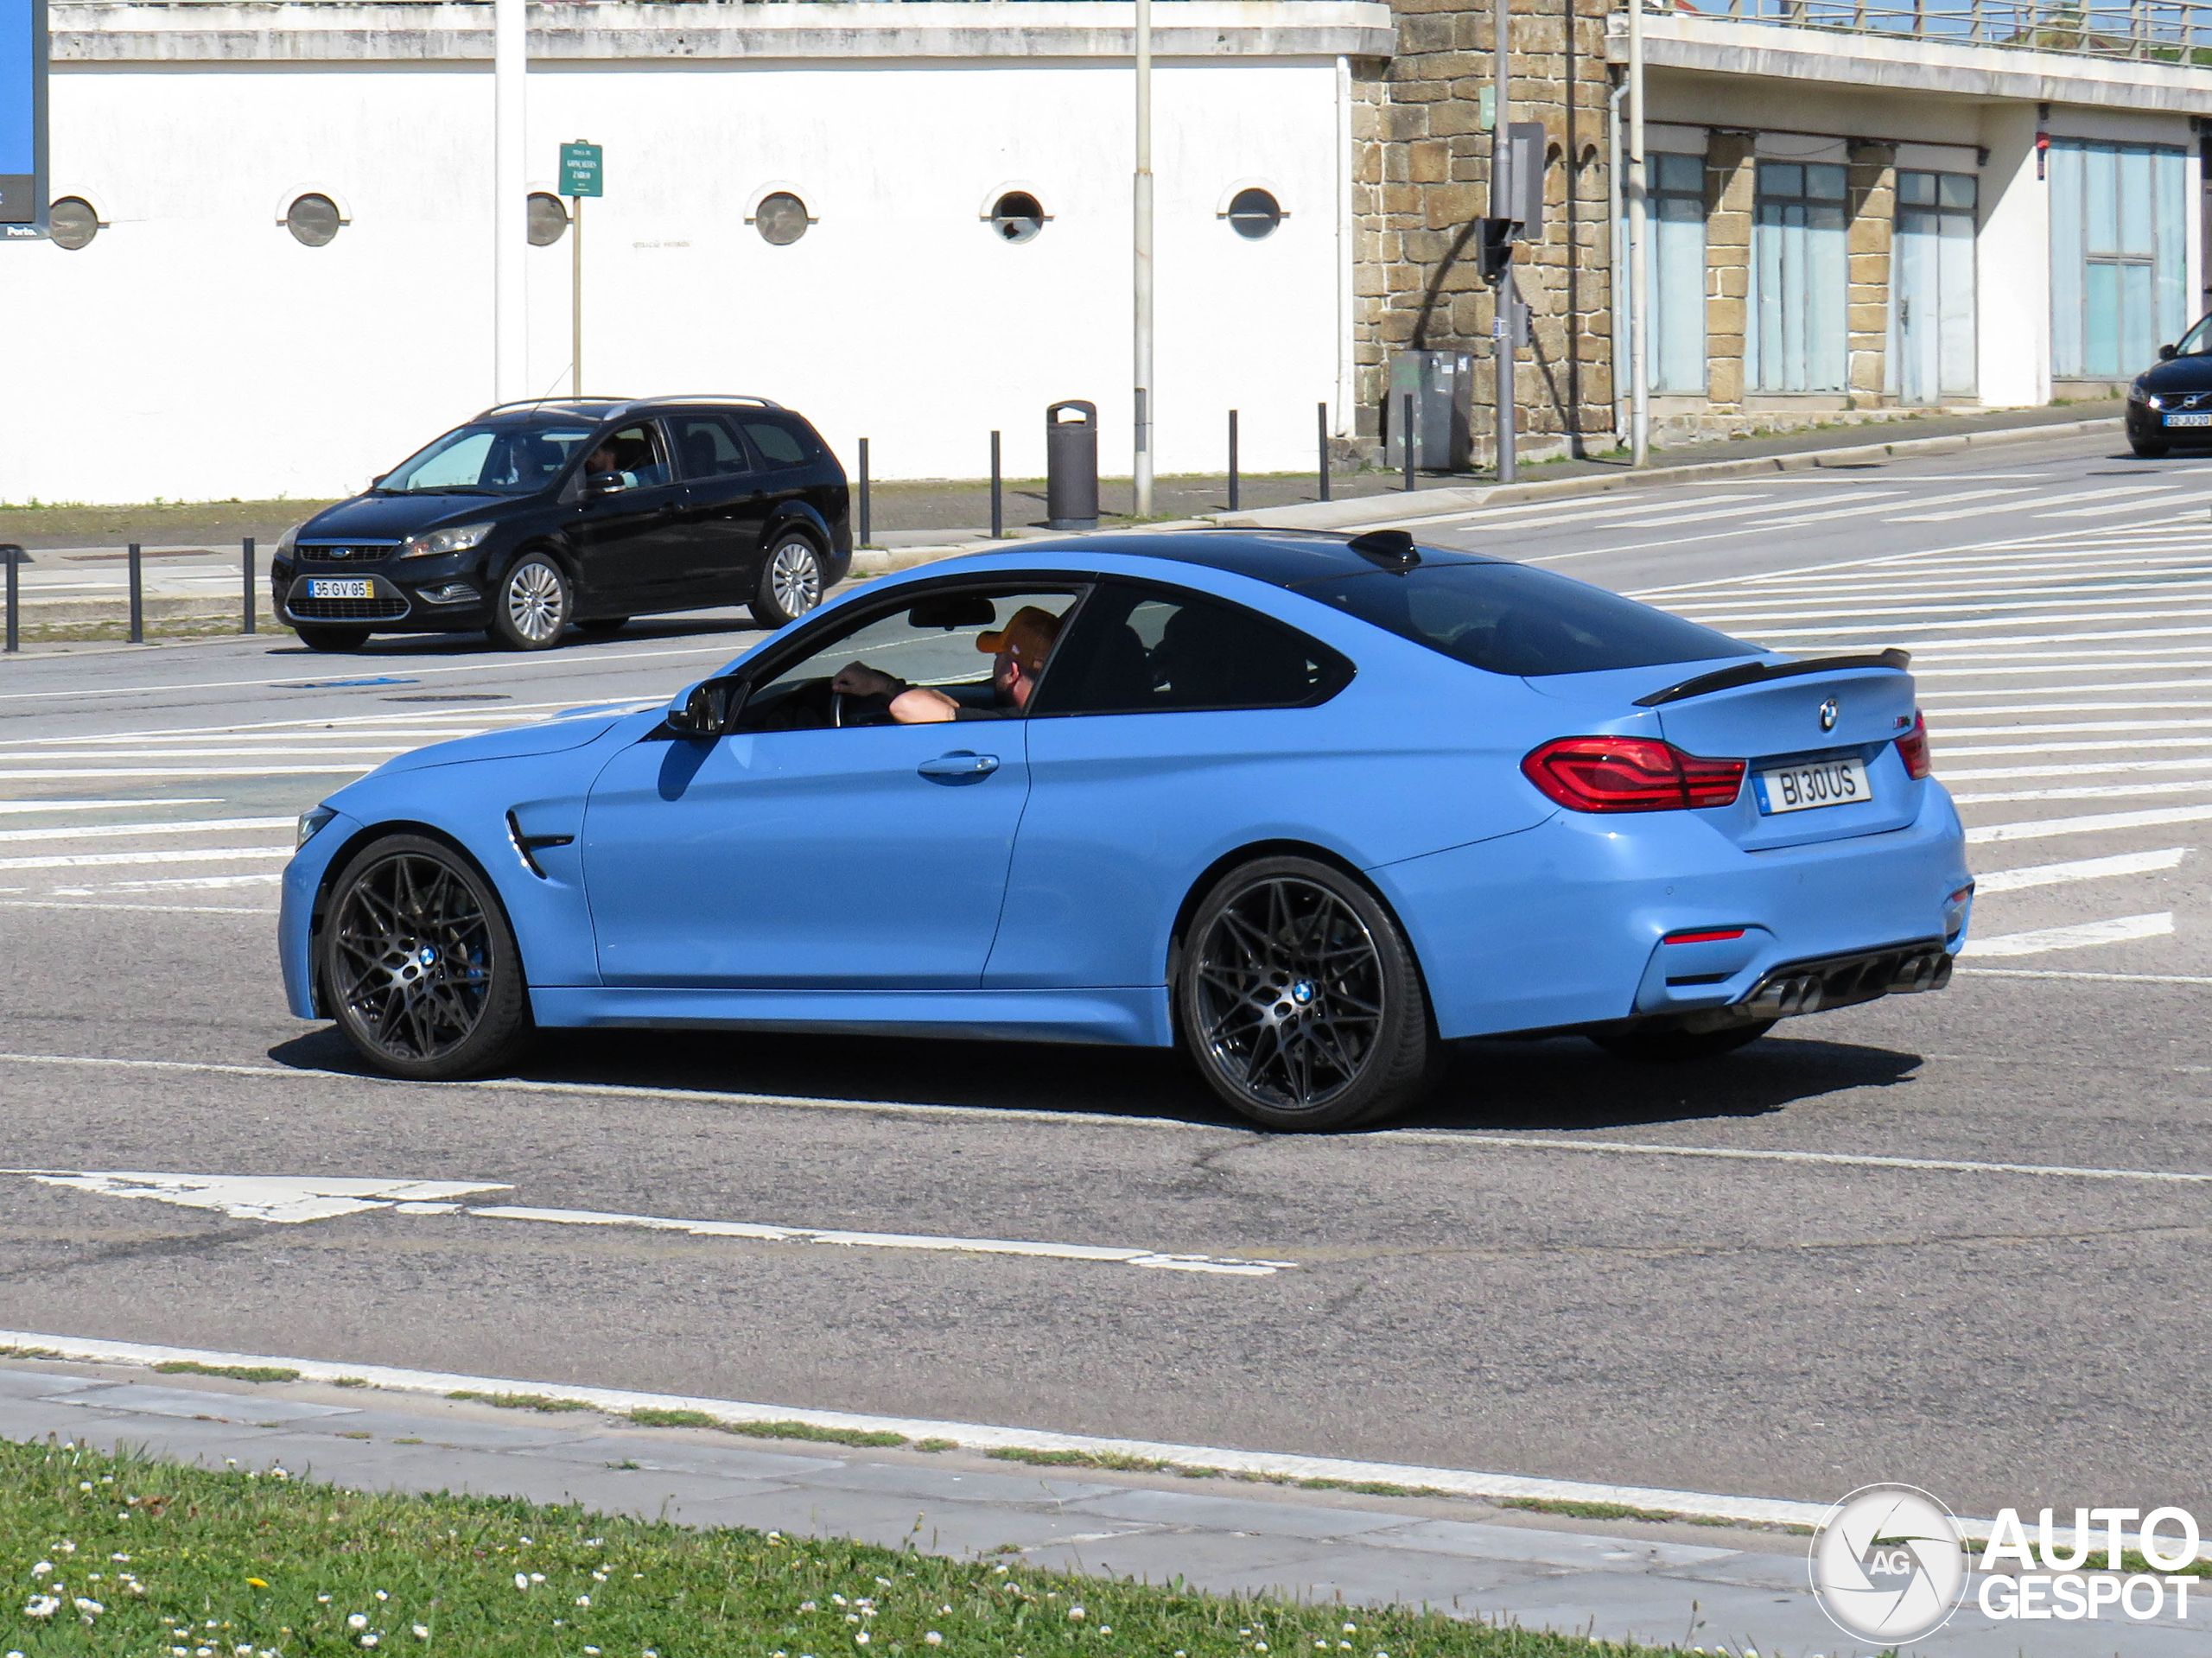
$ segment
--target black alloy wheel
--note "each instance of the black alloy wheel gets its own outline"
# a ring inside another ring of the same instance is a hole
[[[819,551],[811,537],[798,530],[784,530],[773,539],[764,559],[756,592],[748,607],[758,626],[771,630],[782,627],[820,606],[827,587]]]
[[[1767,1034],[1777,1021],[1764,1020],[1711,1031],[1691,1032],[1680,1029],[1645,1030],[1634,1028],[1591,1035],[1591,1041],[1617,1057],[1647,1062],[1679,1063],[1716,1058],[1749,1045]]]
[[[557,563],[548,555],[532,552],[518,560],[500,582],[493,605],[493,615],[487,631],[495,641],[515,651],[540,651],[557,646],[571,617],[573,600],[569,579]]]
[[[299,624],[294,629],[302,645],[313,651],[323,652],[349,651],[362,647],[370,638],[371,630],[365,626]]]
[[[1200,902],[1186,932],[1176,988],[1178,1021],[1185,1047],[1214,1090],[1239,1113],[1272,1128],[1339,1130],[1379,1118],[1411,1104],[1432,1082],[1442,1057],[1417,962],[1400,928],[1384,906],[1361,883],[1317,861],[1286,856],[1258,860],[1228,873]]]
[[[331,891],[319,942],[321,999],[352,1045],[377,1067],[413,1080],[442,1080],[482,1074],[511,1059],[529,1039],[532,1028],[519,957],[510,927],[490,884],[452,848],[426,836],[397,834],[373,843],[351,859]]]

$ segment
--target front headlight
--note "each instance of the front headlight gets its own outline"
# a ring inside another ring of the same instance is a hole
[[[497,527],[493,523],[484,522],[429,531],[410,537],[402,543],[397,556],[400,558],[441,555],[467,550],[479,545]]]
[[[274,555],[278,557],[289,557],[294,554],[296,537],[304,525],[305,520],[287,529],[277,541]]]
[[[303,846],[323,827],[338,815],[334,809],[325,806],[318,806],[299,815],[296,826],[296,850]]]

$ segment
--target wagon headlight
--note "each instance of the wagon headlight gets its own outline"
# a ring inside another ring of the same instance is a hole
[[[441,555],[466,550],[476,547],[496,528],[492,522],[480,522],[426,532],[408,538],[399,548],[397,556],[400,558]]]
[[[277,540],[274,555],[279,558],[287,558],[294,555],[297,536],[305,524],[304,521],[289,527]]]
[[[297,820],[296,840],[296,850],[302,847],[322,828],[338,815],[335,810],[326,806],[318,806],[300,815]]]

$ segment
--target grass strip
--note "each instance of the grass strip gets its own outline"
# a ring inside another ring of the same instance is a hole
[[[582,1401],[556,1398],[542,1394],[521,1393],[489,1394],[467,1390],[456,1390],[445,1394],[449,1399],[475,1401],[508,1409],[523,1409],[551,1413],[589,1411],[594,1407]]]
[[[1397,1610],[1378,1610],[1205,1595],[1183,1587],[1088,1579],[1038,1571],[1003,1551],[962,1561],[903,1550],[746,1530],[702,1531],[504,1499],[355,1493],[271,1473],[206,1471],[57,1445],[0,1444],[0,1574],[22,1590],[0,1600],[0,1648],[37,1658],[207,1652],[264,1658],[324,1658],[392,1649],[489,1658],[1629,1658],[1655,1651]]]
[[[813,1441],[863,1446],[893,1446],[908,1444],[906,1437],[893,1432],[829,1428],[793,1421],[751,1422],[726,1420],[696,1410],[643,1407],[628,1413],[627,1420],[637,1426],[703,1427],[747,1437]],[[925,1442],[925,1449],[950,1449],[952,1441]]]
[[[156,1373],[198,1375],[258,1383],[297,1382],[302,1373],[296,1369],[272,1366],[210,1365],[197,1362],[179,1360],[159,1363],[151,1367]]]

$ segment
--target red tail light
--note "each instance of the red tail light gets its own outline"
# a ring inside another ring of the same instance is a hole
[[[1746,763],[1741,759],[1713,759],[1691,756],[1662,740],[1632,738],[1577,737],[1555,740],[1530,753],[1521,764],[1525,776],[1550,799],[1571,810],[1598,814],[1708,808],[1732,804],[1740,791]]]
[[[1916,709],[1912,726],[1907,733],[1895,740],[1897,747],[1908,774],[1913,779],[1923,779],[1931,775],[1932,765],[1929,745],[1923,716]]]

